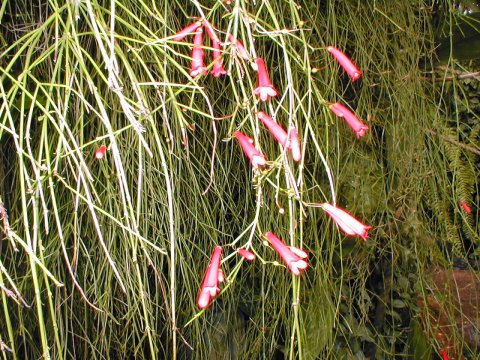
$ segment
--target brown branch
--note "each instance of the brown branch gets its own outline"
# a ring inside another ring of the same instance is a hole
[[[446,136],[439,134],[436,132],[430,129],[426,129],[426,131],[432,135],[437,136],[441,139],[445,141],[460,147],[475,154],[480,155],[480,150],[451,138],[451,137]]]

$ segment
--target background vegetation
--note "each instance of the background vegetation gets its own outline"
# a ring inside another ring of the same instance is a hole
[[[456,61],[450,41],[447,61],[439,65],[435,55],[436,38],[449,39],[462,11],[451,1],[334,1],[301,2],[264,0],[244,1],[82,0],[1,1],[0,110],[0,240],[0,353],[4,359],[62,358],[333,359],[434,358],[443,350],[452,358],[476,358],[478,341],[478,319],[467,318],[475,341],[468,341],[466,326],[458,326],[457,313],[467,312],[444,288],[436,288],[431,275],[455,268],[473,274],[471,283],[478,284],[479,234],[479,112],[478,75],[464,76],[478,68],[478,63]],[[224,62],[231,75],[217,79],[210,76],[193,79],[188,75],[190,44],[172,42],[171,36],[198,17],[206,17],[220,32],[221,41],[232,32],[268,64],[270,75],[280,95],[265,106],[252,96],[256,73],[226,44]],[[266,109],[284,122],[298,125],[305,154],[299,165],[290,162],[256,120],[255,112]],[[213,246],[225,244],[223,268],[228,280],[212,307],[200,313],[195,301]],[[309,252],[309,269],[298,279],[276,263],[275,253],[262,243],[261,234],[269,230]],[[321,210],[305,204],[335,201],[374,228],[367,242],[345,237]],[[231,134],[237,128],[254,136],[273,165],[271,171],[254,173]],[[360,140],[330,112],[329,102],[344,101],[371,127],[368,135]],[[325,50],[328,44],[343,49],[362,68],[363,78],[353,84]],[[233,249],[251,243],[259,258],[253,263],[242,263]],[[93,154],[102,143],[109,147],[105,158],[99,162]],[[461,208],[460,200],[472,207],[469,215]]]

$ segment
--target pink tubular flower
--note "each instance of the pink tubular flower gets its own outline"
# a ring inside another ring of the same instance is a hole
[[[202,23],[199,21],[196,22],[182,29],[178,32],[176,34],[173,38],[174,41],[180,41],[182,40],[189,35],[194,34],[199,27],[200,27]]]
[[[237,250],[238,254],[242,256],[244,258],[249,261],[254,261],[256,257],[255,254],[250,251],[243,248],[241,248]]]
[[[204,63],[204,49],[202,48],[203,44],[203,32],[201,28],[199,28],[196,33],[194,37],[192,53],[192,57],[190,73],[191,77],[196,77],[200,75],[204,75],[207,73],[207,69]]]
[[[105,155],[107,148],[105,145],[101,145],[95,152],[95,158],[99,160],[103,159]]]
[[[459,202],[459,203],[463,209],[467,214],[471,214],[472,211],[470,207],[466,202],[462,201]]]
[[[263,59],[257,57],[256,62],[258,74],[258,86],[253,91],[255,95],[258,95],[263,102],[268,101],[269,97],[273,97],[279,94],[271,82]]]
[[[299,137],[296,128],[292,127],[291,129],[290,127],[290,143],[289,145],[292,152],[292,156],[293,160],[297,162],[301,160],[301,153]]]
[[[303,260],[308,256],[306,252],[301,249],[295,248],[297,247],[288,246],[274,234],[272,232],[268,232],[264,235],[275,250],[276,250],[292,273],[297,276],[301,274],[301,271],[306,269],[308,266],[307,260]]]
[[[368,231],[373,226],[368,226],[363,224],[351,215],[344,210],[327,203],[320,205],[327,213],[344,232],[348,235],[354,236],[357,235],[363,238],[364,241],[367,241]]]
[[[241,58],[248,61],[250,59],[250,55],[248,51],[246,49],[241,41],[237,39],[231,34],[228,35],[228,40],[234,45],[237,51]]]
[[[450,360],[450,357],[449,357],[447,352],[446,351],[442,349],[440,352],[441,357],[442,355],[442,360]]]
[[[254,169],[256,169],[260,166],[266,165],[266,161],[265,157],[262,153],[257,150],[253,144],[253,140],[239,131],[234,131],[234,135],[237,139],[243,150],[249,159]]]
[[[259,112],[258,111],[257,116],[267,128],[276,140],[284,147],[287,145],[287,134],[285,130],[269,116],[263,112]]]
[[[359,138],[365,135],[367,130],[369,129],[367,125],[363,124],[361,120],[358,119],[354,113],[340,103],[334,103],[328,107],[339,117],[343,117],[349,126],[356,132],[357,138]]]
[[[360,78],[362,74],[362,73],[344,53],[338,49],[334,47],[328,45],[327,49],[335,58],[338,62],[352,79],[352,81],[354,81]]]
[[[204,19],[203,24],[210,39],[211,39],[213,49],[213,62],[214,60],[213,68],[211,72],[214,77],[219,77],[223,75],[227,74],[227,72],[224,68],[222,62],[222,57],[221,50],[220,41],[211,23],[205,20]]]
[[[208,307],[213,297],[215,297],[220,291],[218,284],[219,280],[223,277],[223,273],[220,268],[220,262],[222,250],[222,246],[217,246],[214,250],[209,264],[205,273],[197,300],[197,304],[199,308],[204,309]]]

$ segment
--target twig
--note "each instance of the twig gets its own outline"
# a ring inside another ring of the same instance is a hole
[[[480,150],[477,149],[473,147],[460,142],[449,137],[444,135],[441,135],[434,131],[430,129],[426,129],[426,131],[432,135],[437,136],[443,140],[450,143],[458,146],[464,149],[474,153],[478,155],[480,155]]]

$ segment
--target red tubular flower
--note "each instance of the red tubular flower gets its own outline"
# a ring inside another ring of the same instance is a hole
[[[244,258],[249,261],[254,261],[256,257],[254,253],[250,252],[250,251],[243,248],[241,248],[237,250],[238,254],[242,256]]]
[[[192,53],[192,57],[190,74],[192,77],[196,77],[200,75],[204,75],[207,73],[207,69],[204,63],[204,49],[202,48],[203,44],[203,32],[201,28],[199,28],[196,33],[194,37]]]
[[[208,307],[211,301],[220,291],[218,286],[219,278],[223,277],[223,271],[221,274],[220,263],[222,250],[222,246],[217,246],[214,250],[209,264],[205,273],[197,300],[197,304],[199,308],[204,309]]]
[[[250,59],[250,55],[248,51],[246,49],[241,41],[237,39],[231,34],[228,35],[228,40],[234,45],[237,51],[241,58],[248,61]]]
[[[360,78],[362,74],[362,73],[344,53],[338,49],[334,47],[328,45],[327,49],[335,58],[338,62],[352,79],[352,81],[354,81]]]
[[[287,132],[277,123],[269,116],[263,112],[259,112],[258,111],[257,116],[263,123],[267,128],[276,140],[284,147],[287,145]]]
[[[103,159],[105,155],[107,148],[105,145],[101,145],[95,152],[95,158],[99,160]]]
[[[367,241],[368,231],[373,226],[368,226],[363,224],[351,215],[344,210],[327,203],[320,205],[327,213],[344,232],[348,235],[354,236],[357,235],[363,238],[364,241]]]
[[[459,202],[459,203],[463,209],[467,214],[471,214],[472,211],[470,207],[466,202],[462,201]]]
[[[223,75],[227,74],[227,72],[224,68],[222,62],[222,55],[221,50],[220,41],[211,23],[205,20],[204,19],[203,24],[210,39],[211,39],[213,49],[213,59],[214,63],[213,68],[211,72],[214,77],[219,77]]]
[[[343,117],[349,126],[356,132],[357,138],[359,138],[365,135],[367,130],[369,129],[367,125],[363,124],[361,120],[356,117],[356,115],[343,105],[338,103],[334,103],[328,107],[339,117]]]
[[[258,76],[258,83],[257,88],[253,91],[255,95],[258,95],[263,102],[268,101],[269,97],[273,97],[279,94],[271,82],[263,59],[257,57],[256,61]]]
[[[304,270],[308,267],[308,263],[305,259],[308,257],[307,253],[301,249],[295,248],[297,247],[288,246],[274,234],[271,232],[266,232],[265,236],[274,249],[275,249],[290,270],[294,275],[300,275],[302,270]]]
[[[180,41],[184,39],[187,36],[191,34],[194,34],[199,27],[200,27],[202,23],[199,21],[196,22],[182,29],[178,32],[176,34],[173,38],[174,41]]]
[[[293,160],[297,162],[301,160],[301,153],[299,137],[296,128],[292,127],[291,129],[290,127],[290,142],[289,146],[290,146],[292,152],[292,156]]]
[[[447,352],[445,350],[441,350],[440,353],[441,357],[442,355],[442,360],[450,360],[450,357],[449,357]]]
[[[253,144],[253,140],[239,131],[234,131],[234,135],[237,139],[243,150],[249,159],[254,169],[256,169],[260,166],[266,165],[266,161],[265,157],[262,153],[257,150]]]

